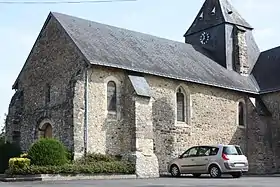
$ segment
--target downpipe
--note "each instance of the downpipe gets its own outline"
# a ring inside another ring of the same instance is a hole
[[[85,72],[85,76],[84,95],[85,109],[84,116],[84,155],[86,155],[88,151],[88,67],[86,67]]]

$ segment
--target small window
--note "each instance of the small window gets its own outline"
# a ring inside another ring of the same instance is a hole
[[[47,83],[45,90],[45,100],[46,104],[50,102],[50,96],[51,92],[50,94],[51,90],[49,83],[48,85]]]
[[[182,90],[183,89],[179,88],[176,94],[177,111],[177,121],[184,122],[185,122],[185,96],[182,92]]]
[[[245,126],[245,112],[244,103],[243,102],[239,102],[238,107],[238,125],[243,126]]]
[[[13,131],[12,139],[13,143],[14,143],[19,145],[20,143],[21,138],[21,134],[20,131]]]
[[[215,15],[216,13],[216,7],[214,7],[211,12],[211,15]]]
[[[116,87],[116,83],[112,81],[109,81],[107,85],[107,110],[110,111],[116,112],[117,108],[117,105],[116,100],[117,102],[116,98],[117,100]]]

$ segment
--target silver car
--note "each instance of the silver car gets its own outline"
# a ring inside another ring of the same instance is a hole
[[[247,157],[242,153],[240,146],[236,145],[225,145],[209,146],[194,146],[190,148],[177,158],[172,160],[168,165],[168,171],[172,176],[177,177],[183,174],[191,174],[195,177],[200,177],[201,174],[210,174],[211,178],[216,178],[221,177],[222,174],[231,174],[235,178],[241,177],[243,173],[247,172],[249,168]]]

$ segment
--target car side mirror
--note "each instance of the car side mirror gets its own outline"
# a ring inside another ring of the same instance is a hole
[[[184,157],[181,155],[179,155],[178,158],[181,159]]]

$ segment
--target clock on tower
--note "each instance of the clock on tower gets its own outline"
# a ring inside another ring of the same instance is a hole
[[[204,44],[208,44],[206,43],[208,42],[210,38],[210,34],[207,32],[202,32],[202,34],[200,36],[200,43],[204,45]]]

